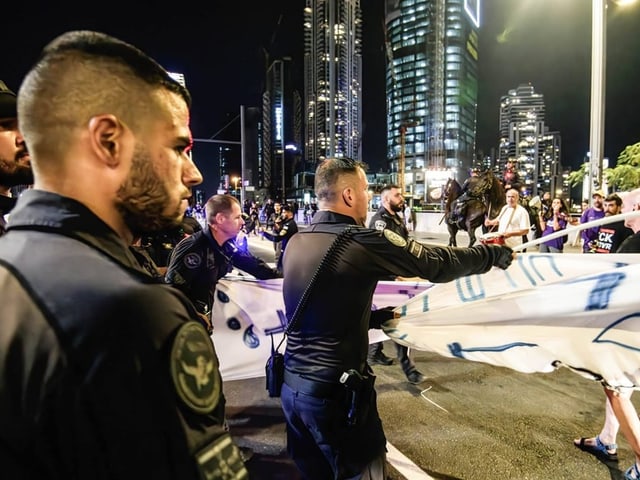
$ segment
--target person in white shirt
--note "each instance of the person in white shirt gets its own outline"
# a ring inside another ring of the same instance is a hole
[[[523,235],[529,234],[530,226],[529,214],[525,208],[519,204],[519,192],[515,189],[509,189],[506,193],[506,204],[501,210],[498,216],[494,219],[485,219],[485,226],[489,227],[493,227],[497,226],[497,233],[504,237],[506,247],[513,248],[523,243]]]

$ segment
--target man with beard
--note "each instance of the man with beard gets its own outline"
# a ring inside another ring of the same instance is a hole
[[[177,289],[158,282],[141,267],[128,247],[140,233],[180,225],[194,186],[203,178],[188,154],[192,144],[189,122],[190,94],[158,64],[135,47],[107,35],[87,30],[63,33],[46,46],[18,92],[18,123],[30,150],[35,184],[18,198],[5,234],[0,240],[0,303],[3,309],[0,336],[0,463],[5,478],[90,478],[97,479],[150,478],[158,479],[245,478],[249,476],[229,433],[224,429],[225,403],[216,352],[189,299]]]
[[[11,189],[16,186],[33,183],[33,176],[30,165],[30,157],[24,139],[18,128],[17,122],[16,95],[0,80],[0,236],[5,233],[8,214],[15,205],[16,199],[12,197]]]
[[[399,186],[395,185],[386,185],[381,191],[381,206],[371,219],[369,224],[369,228],[373,228],[380,231],[388,229],[399,235],[406,240],[409,238],[409,232],[402,217],[398,213],[403,211],[404,203],[404,198]],[[395,343],[396,352],[402,368],[409,382],[413,384],[419,384],[425,380],[424,375],[418,370],[410,356],[408,347]],[[368,359],[370,365],[389,365],[394,361],[383,353],[383,342],[369,344]]]
[[[600,219],[605,216],[605,212],[603,206],[604,193],[599,190],[592,194],[593,206],[586,209],[582,214],[580,219],[580,223],[585,223]],[[597,239],[598,227],[593,227],[581,230],[582,247],[583,253],[591,253],[591,242]]]

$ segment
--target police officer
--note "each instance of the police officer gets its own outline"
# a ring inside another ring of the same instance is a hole
[[[362,476],[376,480],[385,479],[386,439],[377,410],[372,371],[367,367],[368,328],[377,326],[370,323],[372,299],[377,283],[392,276],[419,277],[435,282],[447,282],[466,275],[486,272],[494,266],[509,267],[514,255],[510,248],[494,245],[465,248],[427,247],[410,238],[406,239],[389,229],[377,230],[365,228],[369,196],[364,163],[346,158],[327,158],[319,164],[315,173],[315,188],[319,209],[309,226],[291,238],[284,261],[283,296],[288,319],[299,308],[299,313],[287,336],[285,356],[285,377],[281,395],[281,403],[287,423],[287,442],[288,452],[306,479],[349,478]]]
[[[155,479],[248,478],[238,449],[223,426],[225,405],[216,352],[189,299],[176,289],[156,282],[141,268],[128,247],[142,231],[180,225],[192,188],[203,179],[190,157],[189,93],[153,60],[133,46],[98,32],[78,31],[63,34],[48,44],[23,82],[18,95],[19,126],[31,151],[35,187],[20,195],[4,236],[0,238],[0,302],[3,308],[0,341],[0,462],[3,478],[94,479],[151,478]]]
[[[291,237],[298,232],[298,228],[297,223],[294,217],[294,209],[290,204],[286,203],[281,207],[281,213],[278,230],[272,233],[263,230],[262,235],[266,238],[276,243],[280,241],[281,247],[281,252],[277,259],[277,264],[276,268],[280,273],[282,270],[282,266],[283,256],[288,242]]]
[[[211,311],[213,306],[215,287],[219,279],[231,271],[234,266],[260,279],[280,278],[282,274],[248,251],[237,247],[235,240],[245,223],[240,203],[234,196],[226,194],[216,194],[209,198],[205,205],[207,228],[196,232],[180,241],[172,251],[165,277],[166,282],[181,290],[190,298],[206,326],[211,329]]]
[[[9,213],[15,205],[16,199],[12,193],[12,188],[21,185],[33,183],[33,176],[30,164],[30,157],[24,139],[18,128],[17,122],[16,95],[0,79],[0,236],[5,232],[7,218]]]
[[[399,213],[403,210],[404,198],[399,186],[395,185],[385,185],[381,191],[381,206],[372,217],[369,224],[369,228],[373,228],[379,230],[389,229],[399,235],[406,240],[409,238],[409,233],[403,220]],[[424,381],[425,377],[417,368],[414,361],[410,357],[408,347],[394,342],[396,348],[396,352],[402,368],[409,382],[413,384],[418,384]],[[370,365],[376,364],[389,365],[392,363],[392,359],[386,356],[383,351],[383,342],[377,342],[369,345],[368,356],[368,361]]]

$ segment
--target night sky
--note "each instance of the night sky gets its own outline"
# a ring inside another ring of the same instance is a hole
[[[299,67],[302,79],[302,0],[236,1],[216,1],[203,4],[184,0],[170,9],[159,5],[143,12],[137,3],[100,5],[101,13],[96,16],[94,3],[78,8],[54,6],[50,3],[38,7],[32,2],[11,2],[2,9],[0,78],[15,90],[42,47],[56,35],[70,29],[95,29],[111,34],[140,47],[169,70],[183,73],[194,100],[191,125],[195,138],[239,139],[225,137],[224,127],[238,115],[240,105],[260,106],[267,52],[273,57],[288,55],[300,60]],[[545,97],[547,126],[562,134],[563,164],[578,167],[589,147],[590,72],[591,52],[591,2],[587,0],[485,0],[481,11],[477,148],[487,153],[498,143],[498,117],[500,97],[522,83],[530,83]],[[615,4],[609,6],[608,25],[605,156],[615,159],[625,146],[640,141],[640,35],[636,32],[640,21],[639,3],[623,9]],[[384,137],[385,121],[384,60],[382,25],[383,0],[362,0],[364,21],[363,124],[363,158],[375,171],[383,166],[386,148]]]

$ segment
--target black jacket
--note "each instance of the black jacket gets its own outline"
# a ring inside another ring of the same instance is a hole
[[[339,245],[328,266],[319,276],[309,295],[307,304],[287,337],[285,364],[287,371],[315,381],[337,383],[341,373],[351,368],[362,372],[366,361],[373,293],[379,280],[387,279],[391,276],[420,277],[436,282],[447,282],[466,275],[486,272],[494,265],[505,261],[510,262],[511,250],[505,247],[480,245],[469,248],[427,247],[411,239],[405,239],[388,229],[380,231],[356,226],[353,218],[328,211],[319,211],[308,227],[290,239],[284,264],[283,293],[287,316],[290,320],[302,295],[326,252],[338,234],[350,226],[352,233]]]
[[[0,460],[4,478],[90,479],[197,479],[199,470],[211,470],[212,466],[202,464],[221,457],[213,452],[220,448],[239,455],[223,425],[225,405],[217,358],[211,339],[197,321],[197,314],[189,300],[178,290],[158,282],[141,268],[123,240],[85,206],[71,199],[37,190],[27,190],[19,197],[8,231],[0,240],[0,303],[2,307],[2,328],[0,332]],[[245,471],[238,456],[231,470]]]
[[[262,232],[263,236],[274,242],[281,242],[282,252],[278,259],[277,269],[282,272],[282,264],[285,250],[290,238],[298,232],[298,227],[294,217],[280,222],[280,228],[276,233]]]
[[[281,274],[263,261],[246,250],[240,249],[236,246],[233,240],[228,240],[221,247],[212,235],[209,227],[181,240],[172,251],[165,277],[166,282],[177,288],[186,294],[200,313],[209,314],[213,306],[215,287],[219,279],[231,271],[235,267],[248,273],[259,279],[280,278]]]

